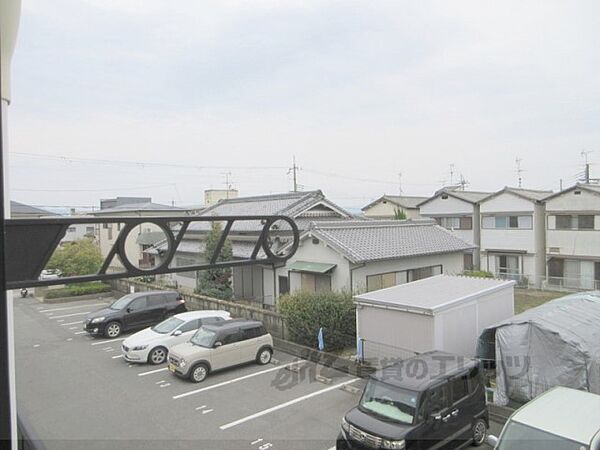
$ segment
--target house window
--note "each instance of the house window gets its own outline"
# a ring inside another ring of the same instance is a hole
[[[472,229],[472,217],[465,216],[467,217],[440,217],[436,218],[437,223],[445,228],[449,229],[460,230],[468,230]]]
[[[464,270],[472,270],[474,269],[473,260],[473,254],[471,253],[465,253],[464,256]]]
[[[583,230],[594,229],[595,227],[594,221],[595,217],[594,215],[579,215],[578,218],[578,229]]]
[[[484,216],[482,222],[482,227],[485,229],[532,229],[532,224],[533,220],[531,215],[516,216],[516,215],[511,216],[505,215],[497,215],[495,216]]]
[[[86,234],[94,234],[95,230],[93,226],[87,226],[86,229]]]
[[[331,277],[327,275],[309,273],[301,272],[301,289],[307,291],[314,292],[331,291]]]
[[[396,284],[396,272],[381,274],[367,276],[367,291],[373,291],[397,285]]]
[[[442,272],[442,268],[441,264],[436,266],[431,266],[408,270],[408,280],[409,282],[418,280],[441,274]]]
[[[67,231],[70,233],[72,233],[76,232],[76,227],[69,227]]]
[[[555,215],[556,223],[556,229],[561,230],[593,230],[595,227],[595,215]]]
[[[519,275],[519,257],[514,255],[497,255],[496,258],[496,265],[498,273],[504,275]]]
[[[278,277],[279,285],[279,295],[289,294],[289,281],[287,276],[280,276]]]

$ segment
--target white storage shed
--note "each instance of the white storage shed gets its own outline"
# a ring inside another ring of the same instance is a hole
[[[484,329],[489,326],[514,315],[514,281],[460,276],[440,275],[355,296],[358,346],[359,353],[364,360],[377,364],[388,358],[405,358],[417,353],[438,350],[470,357],[475,356],[479,336]]]

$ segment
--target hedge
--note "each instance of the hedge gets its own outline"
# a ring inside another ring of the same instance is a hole
[[[47,291],[45,298],[50,299],[76,296],[99,293],[108,292],[112,290],[111,285],[101,282],[89,282],[91,283],[74,284],[65,288],[53,289]]]
[[[319,329],[323,327],[325,350],[332,351],[356,346],[356,331],[355,308],[351,293],[340,293],[328,291],[324,292],[301,292],[281,297],[278,303],[278,312],[283,316],[287,326],[290,339],[296,343],[314,348],[318,347],[318,337]]]

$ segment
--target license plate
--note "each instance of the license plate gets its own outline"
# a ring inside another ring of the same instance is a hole
[[[170,370],[168,371],[175,372],[176,370],[176,366],[173,364],[169,364],[168,369]]]

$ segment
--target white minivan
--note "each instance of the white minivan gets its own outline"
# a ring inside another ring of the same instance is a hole
[[[514,412],[506,423],[499,437],[488,436],[487,443],[497,450],[600,450],[600,395],[564,387],[555,387],[540,395]]]
[[[214,310],[206,310],[181,313],[168,318],[156,325],[138,332],[125,339],[122,345],[122,353],[126,361],[140,363],[161,364],[166,361],[170,347],[188,341],[196,332],[203,325],[225,321],[230,319],[230,313],[226,311]]]

